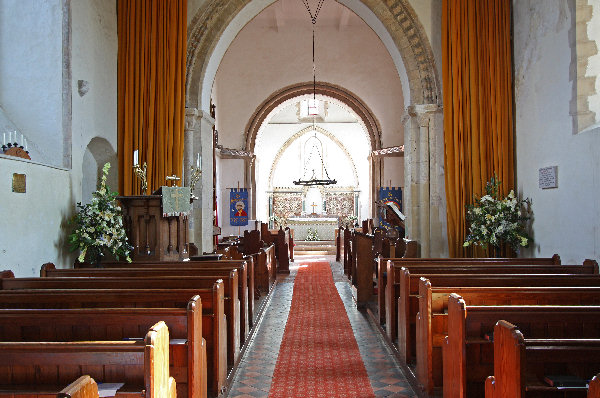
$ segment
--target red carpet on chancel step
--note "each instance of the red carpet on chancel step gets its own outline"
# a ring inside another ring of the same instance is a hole
[[[291,306],[273,376],[269,398],[319,397],[327,398],[342,397],[375,397],[344,306],[333,281],[331,269],[327,262],[312,262],[300,267],[295,279]]]

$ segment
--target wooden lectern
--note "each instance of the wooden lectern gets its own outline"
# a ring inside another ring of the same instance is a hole
[[[117,199],[121,202],[124,217],[123,221],[129,241],[133,248],[130,256],[133,262],[166,261],[181,261],[188,258],[188,217],[183,215],[164,216],[162,194],[162,187],[151,195],[129,196],[118,196]],[[181,199],[185,199],[182,194]]]

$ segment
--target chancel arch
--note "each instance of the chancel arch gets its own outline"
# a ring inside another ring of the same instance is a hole
[[[349,151],[341,141],[337,137],[327,130],[319,126],[309,126],[304,128],[289,138],[279,150],[276,155],[270,170],[268,181],[271,188],[279,185],[274,181],[274,176],[276,171],[280,165],[280,161],[288,148],[302,137],[308,134],[311,134],[315,131],[331,140],[331,141],[335,143],[344,154],[347,161],[350,167],[351,173],[351,186],[355,187],[359,187],[359,179],[355,164]]]
[[[441,87],[431,45],[419,18],[407,0],[391,2],[380,0],[344,0],[330,3],[336,7],[346,7],[366,25],[382,44],[391,60],[401,88],[399,93],[390,99],[394,104],[393,110],[386,113],[398,119],[399,129],[392,131],[383,124],[372,129],[391,134],[390,142],[374,135],[372,149],[407,144],[404,173],[405,189],[405,210],[409,216],[407,228],[410,236],[424,243],[421,255],[430,255],[429,241],[434,237],[440,243],[435,247],[436,254],[444,254],[445,208],[443,189],[443,142],[441,138]],[[206,1],[195,11],[188,32],[188,45],[186,87],[186,105],[203,115],[201,128],[186,137],[186,165],[191,162],[191,153],[202,151],[203,167],[209,166],[203,159],[209,158],[211,148],[200,147],[196,133],[204,137],[216,120],[208,117],[211,99],[214,95],[216,77],[224,59],[242,30],[264,11],[285,1],[257,0],[245,0],[223,1]],[[245,136],[242,140],[233,139],[234,143],[223,143],[226,147],[243,149],[252,152],[252,124],[261,125],[261,114],[254,114],[244,132]],[[371,195],[382,182],[378,161],[371,162],[374,183],[371,189]],[[221,138],[228,134],[237,134],[238,128],[222,128],[218,126]],[[213,228],[205,222],[209,219],[204,216],[202,230],[207,231]],[[202,208],[212,211],[211,203],[201,203]],[[238,113],[229,120],[245,118]],[[272,29],[277,33],[280,27],[276,23]],[[334,83],[323,78],[324,85]],[[279,91],[289,89],[290,82]],[[301,78],[295,80],[306,81],[310,79]],[[216,97],[218,110],[220,98]],[[210,184],[208,178],[203,184]],[[392,142],[400,137],[399,142]]]

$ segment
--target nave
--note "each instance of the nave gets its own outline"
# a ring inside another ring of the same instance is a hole
[[[351,288],[347,278],[343,273],[343,265],[335,260],[335,256],[296,256],[294,263],[290,264],[290,275],[279,274],[277,284],[260,323],[241,360],[236,372],[228,394],[228,398],[275,397],[280,395],[269,395],[286,323],[290,310],[295,279],[299,268],[308,262],[321,261],[329,261],[331,268],[334,282],[347,313],[375,397],[393,397],[398,398],[417,397],[389,350],[385,345],[380,333],[365,311],[359,311],[352,297]]]

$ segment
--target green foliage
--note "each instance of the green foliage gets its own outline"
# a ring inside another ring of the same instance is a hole
[[[94,262],[98,261],[102,255],[109,253],[115,256],[117,260],[122,257],[131,262],[129,255],[132,248],[128,243],[122,220],[122,212],[115,199],[118,193],[110,191],[106,183],[110,163],[106,163],[103,168],[103,175],[98,190],[92,194],[93,198],[89,204],[83,205],[78,201],[77,206],[79,210],[70,223],[75,225],[73,232],[68,237],[71,251],[80,250],[79,262],[83,262],[86,255]]]
[[[310,228],[308,228],[307,232],[306,241],[318,241],[319,239],[318,233],[316,229]]]
[[[342,219],[341,224],[344,228],[350,228],[355,226],[356,222],[359,219],[355,216],[352,215],[348,216],[347,216]]]
[[[505,243],[509,244],[516,253],[522,247],[528,247],[533,240],[525,230],[525,223],[530,219],[531,207],[531,199],[516,199],[513,189],[504,200],[499,198],[499,188],[500,182],[493,176],[490,181],[486,183],[486,194],[480,198],[475,198],[475,204],[466,206],[467,210],[466,219],[470,223],[469,232],[463,246],[478,245],[485,247],[489,245],[500,247]]]
[[[285,228],[287,224],[287,219],[284,217],[280,217],[276,215],[273,215],[269,217],[269,222],[270,220],[273,224],[274,228],[278,228],[280,227]]]

